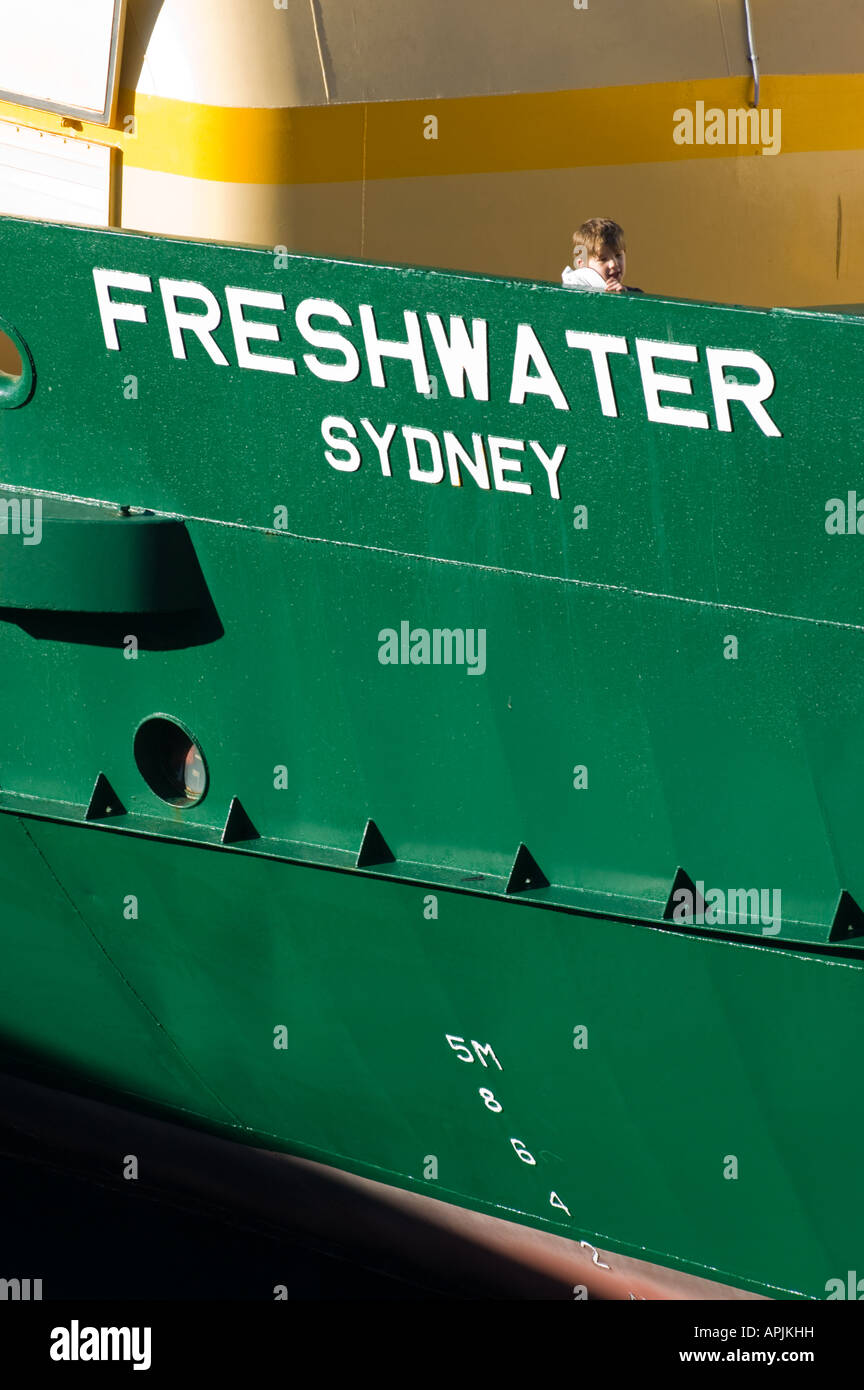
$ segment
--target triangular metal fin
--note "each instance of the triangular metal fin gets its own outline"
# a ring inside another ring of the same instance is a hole
[[[85,815],[85,821],[91,821],[126,814],[126,809],[116,794],[104,773],[100,772],[96,780]]]
[[[356,860],[356,867],[361,868],[395,862],[395,857],[374,821],[370,817],[367,821],[361,845]]]
[[[864,912],[855,900],[847,891],[843,889],[837,906],[828,939],[830,943],[845,941],[849,939],[864,936]]]
[[[689,893],[693,912],[687,915],[695,916],[704,914],[706,906],[704,898],[698,893],[695,883],[683,868],[679,867],[676,874],[663,914],[663,921],[669,921],[676,920],[674,916],[675,909],[684,905],[676,901],[676,895],[683,891]]]
[[[226,844],[260,838],[259,833],[250,819],[238,798],[234,797],[231,802],[225,823],[221,835],[221,843]]]
[[[548,887],[549,881],[524,843],[519,845],[510,873],[505,891],[509,894],[534,889]]]

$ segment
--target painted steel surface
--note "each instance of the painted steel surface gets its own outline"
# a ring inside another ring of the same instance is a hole
[[[863,1131],[853,1068],[861,1047],[861,965],[809,957],[767,946],[692,939],[643,927],[439,892],[437,921],[424,918],[424,889],[337,873],[1,816],[4,1065],[28,1063],[134,1100],[169,1106],[181,1118],[513,1219],[587,1239],[593,1244],[770,1293],[825,1297],[827,1281],[855,1268],[862,1235],[860,1210],[824,1175],[853,1170]],[[138,895],[138,920],[123,918],[127,895]],[[723,1178],[730,1154],[739,1160],[737,1181]],[[586,1027],[588,1047],[574,1048],[575,1027]],[[287,1047],[274,1047],[279,1026],[287,1028]]]
[[[852,1064],[860,1040],[858,903],[864,900],[857,771],[862,753],[856,466],[863,323],[857,319],[573,293],[554,287],[4,220],[0,224],[0,313],[32,356],[33,380],[0,391],[4,502],[51,493],[182,517],[209,592],[212,614],[120,613],[110,601],[79,616],[6,610],[0,630],[4,748],[0,777],[5,975],[0,1022],[8,1053],[311,1157],[573,1233],[566,1207],[605,1245],[769,1291],[817,1297],[855,1265],[862,1220],[823,1178],[850,1166],[863,1129]],[[189,807],[167,806],[145,784],[132,754],[135,729],[154,714],[172,717],[201,744],[210,777],[206,797]],[[672,882],[697,885],[711,910],[669,922]],[[90,797],[101,773],[121,804],[106,822]],[[0,593],[5,555],[25,541],[10,525],[0,539]]]
[[[473,0],[469,18],[462,0],[400,0],[398,20],[381,0],[315,0],[307,4],[250,4],[245,0],[128,0],[115,114],[108,125],[0,98],[0,117],[33,156],[43,175],[0,179],[0,212],[259,245],[285,245],[296,251],[555,280],[572,254],[571,233],[587,216],[608,211],[626,227],[635,282],[655,291],[734,303],[811,305],[864,302],[864,266],[854,231],[862,214],[864,21],[858,0],[785,0],[751,10],[761,84],[756,99],[743,0],[659,0],[648,8],[617,0],[576,8],[551,0],[533,3],[528,23],[524,0]],[[44,151],[59,139],[67,157],[111,154],[101,210],[62,206],[71,190]],[[30,56],[43,94],[50,90],[57,29]],[[93,61],[94,43],[78,24],[78,45],[65,46],[70,71],[85,72]],[[20,0],[0,0],[0,25],[7,10],[16,22]]]

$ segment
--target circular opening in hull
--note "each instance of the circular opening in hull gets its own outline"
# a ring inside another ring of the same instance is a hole
[[[0,377],[8,378],[10,383],[16,383],[23,374],[24,367],[20,352],[12,338],[0,328]]]
[[[28,347],[17,331],[4,320],[0,318],[0,408],[13,409],[26,403],[32,395],[35,384],[35,373]]]
[[[174,806],[184,807],[199,803],[206,793],[209,779],[206,761],[200,747],[183,727],[165,716],[155,716],[143,721],[135,735],[133,752],[138,769],[152,791],[161,799]]]

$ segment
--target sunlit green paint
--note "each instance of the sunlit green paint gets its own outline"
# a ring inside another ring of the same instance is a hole
[[[864,1222],[834,1176],[852,1170],[864,1133],[855,1066],[862,1045],[860,937],[828,943],[840,893],[864,902],[859,784],[864,752],[862,537],[826,530],[827,504],[858,489],[864,323],[855,319],[571,293],[552,286],[274,255],[259,251],[0,220],[0,312],[33,355],[32,398],[0,413],[3,497],[51,493],[91,504],[79,526],[110,526],[116,551],[44,538],[26,554],[21,535],[0,535],[1,628],[0,888],[0,1025],[8,1065],[33,1067],[374,1176],[762,1289],[815,1297],[859,1262]],[[411,479],[400,429],[514,440],[531,493]],[[134,731],[152,713],[176,718],[202,746],[211,782],[204,800],[184,810],[164,804],[144,783],[132,754]],[[712,889],[781,891],[782,921],[672,927],[662,919],[678,867]],[[756,353],[777,383],[765,405],[780,434],[766,434],[740,403],[723,432],[707,374],[707,348]],[[453,397],[436,358],[427,313],[488,324],[490,400]],[[220,304],[219,365],[188,332],[186,361],[171,355],[158,278],[203,284]],[[246,308],[246,319],[279,324],[281,345],[248,344],[295,360],[296,374],[237,367],[224,287],[283,294],[285,311]],[[300,338],[293,311],[309,297],[337,302],[352,320],[337,330],[360,351],[355,381],[323,381],[303,357],[338,358]],[[381,664],[382,632],[412,629],[484,632],[484,665]],[[697,362],[658,360],[656,371],[692,378],[692,397],[666,391],[663,405],[704,412],[708,429],[649,421],[635,340],[696,346]],[[386,361],[387,387],[373,386],[359,322],[359,305],[372,305],[381,337],[405,338],[404,310],[417,313],[438,395],[422,395],[408,361]],[[367,433],[356,472],[328,464],[320,422],[328,416],[398,428],[388,477]],[[151,292],[113,291],[115,299],[147,305],[148,322],[118,322],[119,351],[109,350],[96,304],[94,266],[151,277]],[[518,325],[532,325],[570,409],[541,394],[510,402]],[[182,576],[185,561],[133,541],[155,523],[115,515],[123,505],[180,519],[207,588]],[[629,351],[609,357],[618,416],[603,415],[588,352],[566,347],[567,330],[624,337]],[[526,844],[550,885],[505,893],[518,845]],[[83,823],[98,773],[105,775],[124,813]],[[394,860],[354,867],[370,817]],[[556,497],[532,444],[567,447]],[[501,1063],[465,1062],[446,1036],[490,1046]],[[250,820],[241,839],[223,830],[234,797]],[[175,563],[183,610],[163,599]]]

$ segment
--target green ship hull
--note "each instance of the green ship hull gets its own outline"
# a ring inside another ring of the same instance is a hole
[[[864,322],[840,316],[574,294],[549,286],[1,219],[0,324],[18,345],[23,371],[0,384],[4,533],[0,537],[3,756],[0,762],[0,1028],[4,1065],[488,1212],[779,1297],[824,1298],[859,1260],[864,1220],[840,1188],[864,1137],[855,1063],[860,1052],[864,878],[860,849],[864,627],[856,491]],[[151,746],[170,722],[200,748],[207,794],[168,796]]]

